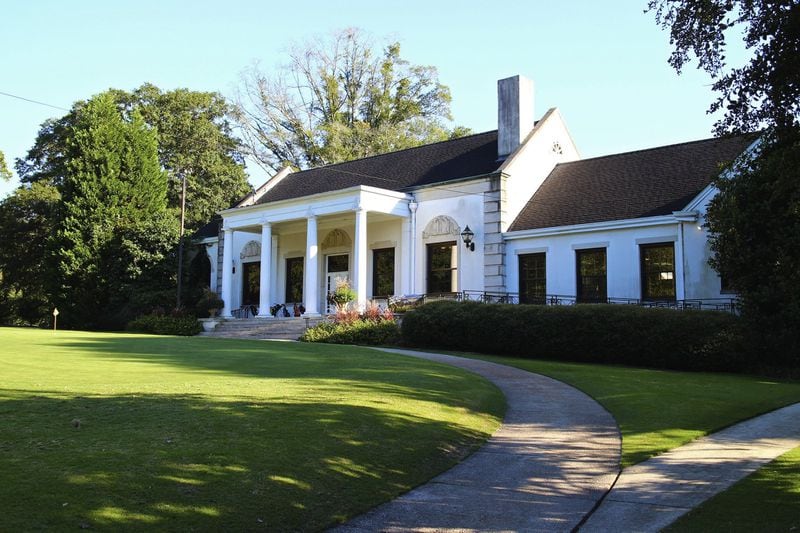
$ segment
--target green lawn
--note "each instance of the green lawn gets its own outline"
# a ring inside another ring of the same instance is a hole
[[[785,382],[750,376],[725,374],[677,372],[604,365],[569,363],[467,354],[461,354],[520,368],[552,377],[582,390],[602,404],[616,419],[622,433],[622,467],[628,466],[745,419],[800,401],[800,382]]]
[[[499,427],[505,400],[495,386],[465,371],[420,360],[353,347],[197,338],[184,338],[0,328],[0,531],[99,529],[103,530],[318,530],[394,497],[455,464]]]
[[[785,454],[735,485],[725,492],[718,495],[683,517],[666,530],[670,532],[698,532],[717,531],[740,532],[767,531],[800,531],[800,447]]]

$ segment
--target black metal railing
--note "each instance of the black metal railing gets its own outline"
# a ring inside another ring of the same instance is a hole
[[[623,305],[635,305],[643,307],[652,307],[682,310],[690,309],[697,310],[712,310],[738,313],[738,300],[734,298],[715,298],[671,300],[646,300],[631,298],[610,297],[600,300],[582,301],[575,295],[546,294],[523,303],[530,305],[567,306],[585,303],[593,303]],[[483,303],[521,304],[519,293],[465,290],[467,291],[431,293],[399,297],[391,296],[387,299],[389,306],[397,308],[409,308],[434,301],[444,300],[465,301],[475,301]]]
[[[231,314],[234,318],[243,319],[250,318],[254,317],[258,315],[258,307],[254,305],[245,305],[237,309],[232,310]]]

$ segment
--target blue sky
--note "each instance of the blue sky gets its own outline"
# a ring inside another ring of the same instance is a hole
[[[496,128],[496,80],[520,73],[534,80],[536,116],[541,116],[549,107],[559,107],[584,158],[709,137],[714,119],[705,113],[714,96],[707,75],[690,67],[679,77],[666,63],[671,50],[668,35],[655,24],[653,13],[644,13],[646,0],[546,2],[537,0],[496,2],[478,1],[324,1],[284,2],[245,0],[209,1],[204,0],[76,1],[37,0],[5,3],[0,34],[0,91],[64,107],[111,87],[130,90],[148,81],[166,90],[179,87],[233,94],[241,72],[257,60],[266,71],[285,61],[285,50],[291,42],[350,26],[365,29],[379,41],[399,40],[403,57],[413,63],[437,66],[441,82],[451,87],[453,122],[478,132]],[[28,150],[43,120],[65,112],[0,95],[0,147],[10,164]],[[15,184],[0,184],[0,195],[5,195]]]

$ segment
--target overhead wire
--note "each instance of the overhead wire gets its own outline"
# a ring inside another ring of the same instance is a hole
[[[17,99],[36,104],[56,109],[64,111],[69,111],[69,109],[47,103],[8,93],[0,91],[0,95],[1,95]]]
[[[389,178],[362,173],[333,168],[328,168],[328,170],[345,174],[377,180],[381,181],[397,183],[399,180],[393,178]],[[1,95],[44,106],[64,111],[69,111],[69,109],[32,99],[16,95],[2,91],[0,91],[0,95]],[[474,194],[474,191],[467,191],[444,186],[433,183],[431,186],[439,190],[447,191],[459,195],[470,195]]]

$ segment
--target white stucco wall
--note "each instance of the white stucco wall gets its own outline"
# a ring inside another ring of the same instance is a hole
[[[483,239],[483,193],[488,187],[488,181],[484,179],[463,182],[456,182],[439,187],[435,187],[415,192],[419,206],[417,212],[415,248],[415,282],[412,293],[421,294],[427,292],[426,281],[426,245],[440,242],[457,241],[457,284],[453,291],[471,290],[482,291],[484,284]],[[438,235],[423,239],[423,233],[430,222],[438,216],[446,216],[452,218],[458,226],[458,235]],[[459,233],[468,225],[474,233],[475,251],[470,251],[464,245]]]
[[[668,216],[651,219],[639,219],[641,225],[631,227],[583,230],[578,226],[563,229],[553,228],[552,234],[518,238],[512,233],[507,234],[507,246],[508,292],[519,293],[519,272],[518,255],[526,253],[546,252],[546,290],[548,294],[575,296],[577,291],[576,249],[597,248],[606,248],[607,266],[607,297],[641,299],[640,250],[639,245],[672,242],[675,247],[675,258],[676,294],[678,299],[690,299],[725,298],[731,296],[720,292],[720,279],[707,263],[710,255],[705,232],[701,227],[702,221],[690,222],[667,221]]]
[[[499,169],[508,176],[505,195],[507,215],[502,221],[501,232],[506,230],[550,173],[557,163],[573,161],[580,158],[578,151],[570,135],[558,109],[551,109],[539,122],[523,144],[512,154]]]
[[[731,292],[721,293],[721,281],[718,274],[707,264],[712,255],[708,239],[709,235],[705,225],[705,217],[709,202],[717,192],[716,188],[710,187],[699,196],[692,206],[699,214],[697,222],[691,223],[684,223],[683,228],[685,255],[687,259],[685,263],[686,298],[707,298],[732,297],[736,294]]]

